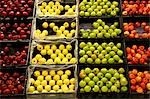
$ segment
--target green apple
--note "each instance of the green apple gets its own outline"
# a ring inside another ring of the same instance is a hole
[[[120,74],[117,72],[115,73],[114,73],[113,77],[116,77],[118,80],[120,78]]]
[[[101,91],[103,92],[107,92],[108,90],[107,86],[103,86],[102,88],[101,86]]]
[[[97,29],[100,31],[104,30],[103,29],[102,25],[101,27],[100,25]]]
[[[81,42],[79,45],[80,48],[84,48],[86,45],[86,43],[85,42]]]
[[[93,45],[93,46],[97,48],[99,45],[96,41]]]
[[[85,51],[84,50],[80,50],[79,53],[80,57],[81,56],[85,55]]]
[[[100,53],[103,49],[103,48],[100,44],[97,48],[97,49]]]
[[[101,62],[102,61],[98,58],[95,59],[95,64],[100,64]]]
[[[128,90],[127,86],[122,86],[121,89],[122,92],[127,92]]]
[[[121,58],[117,55],[115,55],[113,56],[114,60],[119,61],[120,59]]]
[[[123,68],[119,68],[118,72],[121,74],[123,74],[125,71],[125,69]]]
[[[93,79],[92,78],[96,75],[94,73],[90,73],[88,74],[89,78]]]
[[[93,59],[92,58],[88,58],[87,61],[88,64],[92,64],[93,63]]]
[[[105,30],[109,30],[109,26],[107,25],[105,25],[104,28]]]
[[[111,56],[113,56],[117,54],[113,51],[110,51],[109,54]]]
[[[107,64],[107,59],[105,58],[102,59],[102,64]]]
[[[86,59],[88,59],[88,55],[84,55],[82,56]]]
[[[113,83],[115,83],[117,80],[117,78],[115,77],[113,77],[109,80]]]
[[[89,17],[90,15],[90,13],[88,12],[86,12],[84,13],[86,17]]]
[[[96,12],[92,11],[90,15],[92,16],[96,16]]]
[[[92,26],[96,29],[99,27],[99,23],[95,22],[93,22]]]
[[[79,14],[81,16],[85,16],[85,15],[84,11],[80,11]]]
[[[104,83],[105,83],[109,80],[105,77],[104,77],[100,80]]]
[[[112,85],[111,88],[111,92],[117,92],[117,87],[114,85]]]
[[[118,48],[115,46],[113,46],[112,49],[113,51],[118,52]]]
[[[104,37],[103,33],[98,33],[97,36],[97,38],[104,38]]]
[[[83,80],[82,79],[79,83],[79,84],[80,87],[84,87],[86,84],[87,83]]]
[[[110,87],[111,89],[112,83],[111,81],[107,81],[106,84],[106,85],[109,89]]]
[[[122,50],[118,50],[117,53],[120,57],[121,56],[123,55],[123,51]]]
[[[82,56],[79,60],[80,63],[86,63],[86,59],[83,57]]]
[[[83,47],[84,52],[85,51],[89,51],[89,46],[87,45]]]
[[[91,80],[88,82],[88,84],[91,88],[92,87],[95,85],[95,82]]]
[[[113,58],[109,58],[108,61],[109,64],[114,64],[115,60]]]
[[[96,38],[96,33],[90,33],[89,37],[92,38]]]
[[[100,79],[96,76],[94,76],[92,80],[95,82],[98,82],[99,80]]]
[[[105,57],[107,60],[111,57],[109,54],[106,54]]]
[[[113,76],[109,73],[106,73],[105,76],[105,77],[109,79]]]
[[[120,79],[120,82],[122,86],[124,86],[128,84],[128,82],[126,78],[124,77]]]
[[[116,47],[119,49],[121,48],[121,43],[117,43]]]
[[[104,85],[102,81],[98,81],[97,84],[100,88],[101,87]]]
[[[99,69],[97,68],[95,68],[91,71],[95,74],[98,74],[99,73]]]
[[[86,92],[90,92],[91,91],[91,87],[87,85],[84,87],[84,91]]]
[[[86,76],[84,79],[84,80],[87,84],[91,79],[90,78]]]
[[[84,38],[88,38],[89,37],[89,33],[87,32],[86,32],[82,34],[83,39]]]
[[[99,92],[99,90],[100,90],[98,85],[94,85],[93,89],[91,89],[95,92]]]
[[[110,68],[108,71],[109,73],[113,75],[115,73],[113,68]]]
[[[101,52],[104,56],[105,54],[106,56],[107,52],[106,50],[102,50]]]
[[[118,88],[120,88],[120,82],[121,81],[117,80],[114,85]]]
[[[104,74],[101,72],[100,71],[97,75],[97,77],[102,78],[104,77]]]

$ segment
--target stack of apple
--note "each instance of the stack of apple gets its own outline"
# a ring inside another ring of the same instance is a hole
[[[150,25],[148,23],[144,22],[140,22],[136,21],[138,22],[132,23],[134,22],[126,23],[123,24],[124,28],[124,33],[125,37],[130,38],[150,38]],[[142,28],[143,29],[143,33],[140,33],[138,29],[139,29]]]
[[[73,54],[73,52],[74,46],[73,48],[71,44],[67,44],[63,43],[65,44],[61,43],[63,44],[55,43],[57,44],[44,44],[46,45],[37,44],[33,51],[34,52],[30,54],[34,54],[34,55],[31,61],[31,64],[35,65],[36,64],[42,65],[43,64],[48,64],[46,65],[55,64],[74,64],[78,61],[77,60]]]
[[[132,47],[127,47],[126,50],[127,54],[127,58],[128,64],[149,64],[150,63],[150,59],[149,61],[150,57],[150,47],[146,48],[144,47],[146,46],[140,45],[141,46],[135,45],[130,46]]]
[[[43,22],[41,27],[43,28],[40,29],[36,29],[35,33],[34,34],[34,38],[37,39],[47,39],[51,36],[50,35],[53,37],[55,37],[51,35],[55,34],[53,35],[56,35],[56,37],[65,38],[71,38],[75,36],[76,30],[76,22],[65,22],[61,25],[63,26],[60,26],[60,23],[57,23],[57,24],[53,22],[49,23],[47,22]],[[58,27],[59,25],[60,27]],[[42,31],[40,30],[42,29]],[[53,34],[51,34],[52,32]]]
[[[95,22],[93,22],[92,26],[94,29],[93,30],[89,29],[84,30],[86,29],[80,29],[80,33],[82,38],[114,38],[121,34],[121,29],[117,29],[117,28],[119,25],[119,23],[117,22],[113,22],[115,23],[109,26],[110,25],[106,25],[106,23],[100,19],[99,19]]]
[[[23,94],[23,92],[25,88],[24,89],[25,84],[24,86],[26,78],[24,73],[21,73],[17,71],[11,72],[13,71],[5,72],[7,71],[3,72],[1,70],[0,75],[0,94],[3,95],[7,95],[14,94],[12,95],[17,94]]]
[[[80,58],[79,59],[79,63],[86,64],[114,64],[123,63],[122,57],[123,55],[123,51],[121,49],[121,43],[117,43],[116,45],[112,42],[108,43],[104,42],[101,44],[100,44],[96,42],[94,43],[90,42],[84,43],[86,42],[81,42],[79,45],[79,54]]]
[[[122,6],[123,10],[122,14],[125,16],[130,15],[150,15],[150,1],[148,0],[124,0]]]
[[[39,5],[38,6],[39,9],[37,10],[39,10],[38,15],[40,16],[44,16],[59,15],[75,15],[76,14],[75,9],[76,11],[76,5],[71,5],[73,6],[68,5],[68,4],[64,6],[61,4],[59,3],[61,2],[56,1],[55,3],[54,1],[46,2],[45,1],[43,2]]]
[[[79,15],[82,16],[88,17],[93,16],[91,17],[99,16],[99,17],[103,15],[112,16],[116,16],[120,10],[119,7],[119,3],[116,1],[112,1],[112,2],[108,0],[81,0],[80,4],[79,5],[79,11],[80,9]]]
[[[119,93],[122,92],[127,92],[128,90],[128,86],[127,88],[128,82],[125,76],[124,75],[125,70],[122,68],[117,69],[119,70],[111,68],[110,69],[102,68],[103,69],[94,68],[93,70],[87,67],[87,68],[81,70],[79,74],[80,79],[79,84],[79,88],[81,89],[79,89],[81,93],[86,92],[96,92],[100,93],[115,92]]]
[[[1,0],[0,3],[0,14],[1,12],[0,16],[5,17],[19,17],[19,18],[23,17],[27,17],[32,16],[33,12],[34,2],[34,0]]]
[[[24,65],[26,64],[27,60],[28,50],[29,46],[24,46],[24,45],[19,47],[22,47],[20,48],[16,48],[16,46],[13,46],[15,45],[10,43],[10,45],[8,44],[4,45],[6,46],[1,47],[0,56],[0,66],[4,66],[2,67],[9,66]]]
[[[76,80],[73,75],[69,69],[65,69],[67,70],[43,70],[39,71],[39,70],[34,71],[34,72],[32,76],[33,77],[29,79],[29,85],[30,85],[28,89],[27,89],[29,93],[48,93],[48,92],[52,93],[61,92],[59,93],[65,92],[63,93],[70,92],[74,92],[75,90],[75,84]]]
[[[24,22],[19,22],[19,20],[17,21],[13,21],[12,19],[12,23],[10,22],[4,22],[0,23],[0,40],[21,40],[19,39],[23,40],[30,39],[31,29],[32,25],[31,22],[26,23]]]
[[[132,84],[130,86],[131,92],[144,93],[145,93],[149,91],[150,91],[150,71],[146,71],[142,72],[143,71],[139,71],[136,69],[131,69],[133,70],[129,71],[130,84]]]

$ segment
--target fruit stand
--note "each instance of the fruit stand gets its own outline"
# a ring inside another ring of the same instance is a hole
[[[71,99],[86,98],[93,99],[106,98],[135,98],[148,99],[150,95],[150,20],[150,0],[1,0],[0,3],[0,95],[2,99],[11,98],[18,99],[22,98],[27,99],[37,98],[40,99],[44,98],[61,99],[67,98]]]

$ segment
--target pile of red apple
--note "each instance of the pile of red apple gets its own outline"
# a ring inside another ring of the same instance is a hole
[[[8,66],[21,65],[25,65],[26,63],[26,61],[28,53],[28,46],[25,46],[21,48],[15,49],[12,47],[11,47],[6,46],[2,48],[0,52],[0,66],[4,66],[2,67]]]
[[[140,22],[136,21],[138,22],[132,23],[134,22],[126,23],[123,24],[124,28],[124,35],[128,38],[150,38],[150,25],[148,23],[144,22]],[[144,32],[142,33],[141,33],[136,29],[140,29],[138,28],[142,28]]]
[[[25,40],[30,38],[31,30],[31,26],[32,26],[31,22],[27,23],[21,22],[22,23],[18,22],[10,23],[9,22],[5,23],[6,22],[2,23],[4,22],[0,23],[0,40],[17,40],[22,39],[20,40]]]
[[[137,70],[138,69],[134,69],[131,71],[129,71],[130,84],[131,92],[143,93],[147,93],[145,92],[150,91],[150,71],[146,71],[142,72]]]
[[[24,74],[22,73],[20,73],[16,71],[12,73],[8,72],[0,72],[0,94],[4,95],[13,94],[19,94],[23,93],[25,80],[26,79]]]
[[[27,17],[32,15],[33,11],[34,1],[32,0],[1,0],[0,3],[0,14],[1,12],[0,16],[5,17]]]
[[[126,16],[129,15],[150,15],[150,1],[148,0],[125,0],[124,2],[123,0],[122,8],[123,10],[122,15]]]
[[[126,50],[127,54],[127,58],[128,64],[149,64],[150,62],[150,46],[149,48],[145,48],[143,45],[139,46],[135,45],[132,45],[132,47],[127,47]]]

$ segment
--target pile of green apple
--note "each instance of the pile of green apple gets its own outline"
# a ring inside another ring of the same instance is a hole
[[[117,1],[113,1],[111,2],[108,0],[89,0],[89,3],[88,0],[82,0],[82,1],[79,5],[80,12],[79,13],[80,16],[84,16],[86,17],[93,16],[91,17],[98,16],[106,15],[109,16],[116,16],[120,10],[119,7],[119,3]]]
[[[56,37],[67,38],[71,38],[75,36],[76,30],[75,31],[76,26],[76,22],[65,22],[61,25],[63,26],[58,27],[58,25],[61,23],[58,24],[57,22],[57,24],[53,22],[49,23],[45,21],[46,22],[43,22],[41,26],[42,32],[40,29],[36,29],[36,31],[34,33],[34,38],[37,39],[43,40],[44,39],[48,39],[49,38],[49,34],[50,34],[48,30],[50,29],[51,30],[55,33]]]
[[[106,25],[106,23],[100,19],[99,19],[95,22],[93,22],[92,26],[94,29],[93,30],[89,29],[84,30],[86,29],[80,29],[80,34],[82,38],[114,38],[121,34],[121,29],[116,28],[120,25],[119,24],[118,22],[113,22],[115,23],[109,26],[110,25]]]
[[[58,15],[75,15],[76,13],[75,14],[76,6],[77,5],[74,5],[70,7],[70,5],[66,5],[64,6],[59,3],[61,2],[55,1],[57,2],[49,1],[51,2],[46,3],[48,2],[42,2],[39,6],[38,4],[39,11],[38,15],[41,16],[46,15],[44,16]],[[64,12],[66,13],[63,13]]]
[[[122,68],[117,69],[119,70],[111,68],[110,69],[102,68],[103,69],[94,68],[92,71],[91,69],[87,67],[87,68],[81,70],[79,74],[80,79],[81,79],[79,83],[79,89],[81,93],[86,92],[96,92],[100,93],[115,92],[119,93],[120,92],[127,92],[128,90],[128,86],[127,88],[128,82],[125,76],[124,75],[125,70]]]
[[[104,42],[100,44],[97,42],[94,43],[90,42],[84,43],[86,42],[81,42],[79,45],[79,54],[80,58],[79,59],[79,63],[84,64],[118,64],[123,63],[122,57],[123,55],[123,51],[121,49],[121,43],[117,43],[116,45],[112,42],[108,43]]]
[[[74,64],[78,61],[77,60],[73,54],[72,53],[72,45],[70,44],[47,44],[43,45],[41,44],[37,44],[35,48],[34,49],[34,50],[36,54],[32,59],[31,62],[32,65],[36,65],[36,64],[40,65],[47,64],[45,65],[56,64]]]
[[[41,93],[56,92],[74,92],[75,90],[75,83],[76,79],[71,77],[71,72],[68,68],[67,70],[40,70],[42,71],[37,70],[33,72],[33,76],[29,79],[29,85],[30,85],[28,89],[27,89],[29,93]]]

